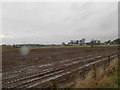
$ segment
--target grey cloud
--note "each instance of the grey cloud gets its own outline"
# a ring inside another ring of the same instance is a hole
[[[111,3],[107,2],[100,3],[96,2],[92,3],[93,2],[83,3],[82,2],[76,3],[61,3],[49,2],[45,3],[40,2],[42,3],[3,3],[3,8],[2,6],[3,12],[3,34],[7,34],[13,37],[11,38],[5,38],[3,39],[3,43],[52,43],[60,43],[63,41],[67,42],[68,41],[72,39],[77,39],[86,38],[86,40],[89,40],[93,38],[97,39],[97,38],[103,41],[108,39],[112,39],[117,38],[118,31],[117,26],[117,3]]]

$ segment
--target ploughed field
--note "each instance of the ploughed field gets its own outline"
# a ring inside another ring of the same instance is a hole
[[[117,55],[118,51],[117,52],[117,47],[112,47],[112,46],[110,47],[96,47],[92,48],[90,47],[72,48],[51,48],[31,49],[28,55],[22,55],[19,53],[19,49],[7,51],[2,50],[2,87],[5,88],[28,88],[41,86],[42,87],[49,87],[50,83],[50,81],[54,79],[58,79],[58,82],[61,84],[65,82],[65,81],[70,82],[74,76],[73,73],[75,74],[75,73],[79,72],[79,70],[86,66],[87,66],[98,61],[106,59],[108,55],[113,56]]]

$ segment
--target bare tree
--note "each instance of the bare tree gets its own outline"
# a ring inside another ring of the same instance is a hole
[[[95,47],[93,46],[96,45],[97,40],[92,39],[90,42],[91,47]]]
[[[65,46],[66,45],[65,42],[62,42],[62,45]]]

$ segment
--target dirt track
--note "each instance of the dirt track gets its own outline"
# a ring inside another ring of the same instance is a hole
[[[70,70],[75,70],[79,68],[83,65],[93,62],[94,62],[102,58],[102,56],[106,56],[112,54],[117,53],[117,47],[99,47],[91,48],[87,47],[89,48],[61,48],[37,49],[31,50],[29,54],[25,56],[20,55],[19,50],[7,51],[3,51],[2,63],[3,75],[3,87],[20,87],[18,88],[32,87],[36,86],[36,85],[51,79],[52,78],[58,77],[58,78],[62,75],[64,75],[67,71],[68,75]],[[38,83],[38,80],[42,80],[40,81]]]

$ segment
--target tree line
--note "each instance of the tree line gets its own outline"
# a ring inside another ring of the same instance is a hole
[[[92,48],[94,45],[111,45],[120,44],[120,38],[116,39],[112,41],[110,40],[103,42],[99,41],[101,40],[96,40],[92,39],[91,41],[87,42],[86,43],[85,38],[84,38],[80,40],[70,40],[68,43],[62,42],[62,46],[63,44],[64,46],[67,45],[91,45]]]

